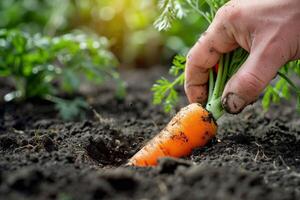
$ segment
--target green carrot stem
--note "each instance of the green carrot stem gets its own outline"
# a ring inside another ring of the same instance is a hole
[[[221,58],[219,64],[217,75],[217,77],[215,85],[212,99],[217,99],[219,97],[219,93],[223,91],[220,91],[221,88],[220,87],[222,80],[223,73],[224,63],[224,56],[221,56]]]
[[[225,87],[226,81],[227,83],[228,73],[230,61],[231,60],[230,57],[230,53],[229,53],[224,56],[225,58],[224,67],[222,79],[220,85],[220,92],[219,96],[221,96],[223,91]]]
[[[206,107],[207,110],[212,113],[212,114],[216,120],[221,117],[224,113],[224,109],[222,106],[221,101],[221,97],[224,89],[227,82],[230,78],[242,65],[246,59],[248,54],[244,50],[240,49],[230,53],[225,54],[220,58],[218,70],[218,71],[216,76],[218,77],[214,77],[214,74],[212,70],[210,70],[209,75],[209,94],[208,101]]]
[[[213,93],[214,83],[215,85],[214,77],[214,73],[212,67],[209,71],[209,86],[208,90],[209,88],[208,98],[208,102],[212,99]]]

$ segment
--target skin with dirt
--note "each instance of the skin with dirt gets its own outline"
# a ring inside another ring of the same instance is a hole
[[[93,91],[88,100],[95,110],[88,111],[87,119],[76,122],[64,122],[57,118],[52,106],[44,102],[13,104],[2,104],[0,108],[0,199],[57,199],[61,200],[82,199],[261,199],[269,200],[284,199],[300,199],[300,117],[288,103],[274,106],[269,113],[263,113],[260,106],[256,104],[245,110],[242,114],[235,116],[226,115],[218,121],[219,127],[217,138],[213,140],[205,147],[194,150],[191,156],[181,159],[166,158],[161,160],[157,168],[138,168],[125,166],[127,160],[166,125],[172,117],[163,113],[159,108],[152,106],[150,88],[154,80],[161,76],[161,72],[154,70],[149,71],[129,72],[122,75],[128,82],[128,94],[123,102],[115,99],[112,90],[108,87]]]

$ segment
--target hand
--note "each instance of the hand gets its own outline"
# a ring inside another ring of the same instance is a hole
[[[197,102],[202,103],[206,101],[207,95],[208,72],[218,61],[221,55],[237,48],[242,47],[250,53],[249,57],[238,71],[228,82],[224,90],[222,97],[222,104],[228,113],[239,113],[247,105],[255,101],[259,95],[276,75],[281,66],[290,61],[300,58],[300,0],[232,0],[225,5],[218,11],[214,20],[205,33],[201,36],[199,40],[190,51],[187,57],[185,91],[190,102]]]

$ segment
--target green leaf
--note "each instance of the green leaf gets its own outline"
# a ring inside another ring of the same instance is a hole
[[[276,82],[273,86],[271,85],[268,86],[265,92],[262,103],[264,109],[268,109],[271,103],[279,103],[281,99],[285,99],[289,100],[290,99],[292,95],[291,93],[295,94],[298,101],[300,95],[300,88],[288,77],[292,74],[294,74],[298,75],[299,76],[297,72],[295,74],[295,69],[297,71],[300,66],[298,61],[294,61],[288,63],[280,69],[279,73],[278,71],[279,76],[278,80]],[[297,109],[299,108],[298,106],[298,102],[297,103]]]
[[[61,100],[55,102],[56,104],[55,106],[57,110],[58,108],[59,114],[64,120],[71,120],[77,117],[83,117],[85,113],[85,109],[89,108],[88,107],[88,104],[81,98],[76,98],[72,100],[59,99]]]
[[[180,0],[160,0],[159,3],[159,7],[162,11],[160,16],[158,18],[154,23],[154,26],[160,31],[169,29],[171,27],[171,23],[172,23],[174,19],[178,18],[180,19],[186,15],[186,13],[183,7],[183,4],[184,2]]]
[[[174,59],[173,60],[173,64],[169,71],[169,74],[174,76],[175,77],[176,77],[181,73],[184,71],[185,67],[186,58],[185,57],[180,55],[176,55]]]
[[[67,93],[71,93],[77,90],[79,90],[78,89],[80,85],[80,78],[73,70],[65,69],[62,74],[63,78],[62,83],[63,90],[67,92]]]
[[[118,80],[117,83],[116,91],[115,95],[116,93],[116,98],[120,100],[123,100],[127,93],[126,90],[126,83],[124,81],[120,80]]]
[[[175,77],[174,81],[169,81],[169,80],[163,77],[160,79],[156,81],[151,90],[152,90],[153,94],[153,104],[157,105],[162,104],[165,112],[170,112],[174,107],[177,103],[179,98],[178,93],[176,89],[177,86],[180,86],[184,84],[184,75],[185,61],[185,57],[181,56],[176,56],[173,61],[173,65],[169,72],[169,73]]]
[[[265,111],[269,109],[271,103],[272,87],[270,86],[268,86],[265,91],[265,93],[262,100],[262,104],[263,108]]]
[[[300,113],[300,95],[298,95],[297,98],[296,108],[299,113]]]

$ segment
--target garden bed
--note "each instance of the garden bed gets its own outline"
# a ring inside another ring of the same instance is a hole
[[[150,88],[152,83],[161,76],[160,71],[154,70],[147,71],[129,71],[122,75],[128,83],[128,93],[124,101],[116,100],[112,89],[108,87],[94,90],[88,99],[92,106],[87,115],[87,119],[76,122],[64,122],[58,118],[52,106],[45,102],[14,104],[2,104],[0,108],[0,199],[58,199],[62,200],[83,199],[219,199],[300,199],[300,118],[291,106],[287,104],[272,107],[268,114],[264,114],[259,104],[252,105],[241,114],[236,116],[224,116],[219,122],[218,136],[205,148],[196,149],[191,156],[183,159],[162,159],[158,167],[154,168],[135,168],[125,166],[127,160],[149,139],[165,126],[170,119],[160,108],[152,106]]]

